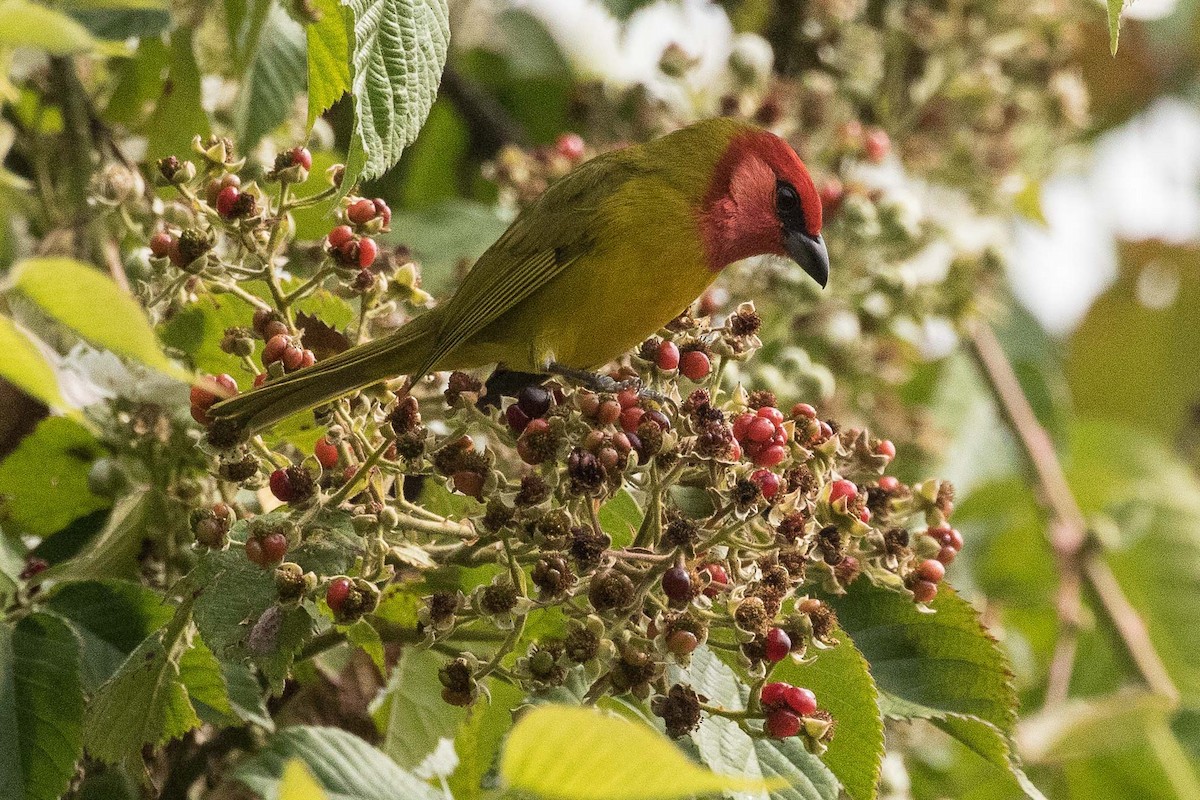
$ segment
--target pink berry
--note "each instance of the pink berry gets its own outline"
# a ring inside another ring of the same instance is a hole
[[[356,225],[363,225],[375,218],[376,214],[376,209],[374,203],[368,199],[361,199],[351,204],[347,209],[346,216],[349,221]]]
[[[898,490],[900,484],[897,478],[893,476],[882,476],[877,483],[880,490],[890,494]]]
[[[335,466],[338,462],[340,455],[337,447],[326,437],[322,437],[314,444],[314,455],[323,468],[329,469]]]
[[[872,513],[868,507],[863,507],[859,514],[859,518],[864,524],[869,523],[872,517]]]
[[[311,170],[312,166],[312,154],[307,148],[298,146],[293,148],[289,151],[293,164],[301,166],[306,170]]]
[[[914,581],[911,587],[915,600],[920,603],[927,603],[933,600],[937,596],[938,587],[936,583],[922,580]]]
[[[326,603],[335,614],[340,612],[350,594],[352,585],[349,578],[339,577],[331,581],[328,586],[326,592]]]
[[[771,420],[761,417],[755,417],[747,427],[746,434],[751,441],[761,443],[766,442],[774,436],[775,432],[775,425]]]
[[[947,566],[953,562],[959,552],[952,547],[948,546],[942,546],[936,556],[937,561]]]
[[[854,500],[858,494],[858,490],[854,483],[844,479],[838,479],[833,482],[830,489],[829,500],[831,505],[844,498],[849,502]]]
[[[171,235],[165,232],[158,232],[153,235],[149,242],[149,246],[152,253],[155,257],[162,258],[169,256],[174,239]]]
[[[797,714],[804,716],[812,715],[817,709],[817,702],[814,693],[808,689],[789,685],[784,691],[783,698],[789,707]]]
[[[779,476],[765,469],[760,469],[751,474],[751,480],[758,485],[764,498],[769,501],[775,497],[779,490],[781,483]]]
[[[764,724],[764,730],[769,736],[779,739],[789,738],[798,734],[801,728],[802,722],[799,716],[791,711],[781,709],[772,712],[767,717]]]
[[[750,413],[741,413],[733,420],[733,437],[739,441],[746,439],[750,424],[756,420],[756,416]]]
[[[814,407],[806,403],[796,403],[791,410],[791,416],[794,418],[799,418],[816,419],[816,411]]]
[[[673,371],[679,366],[680,360],[680,352],[678,346],[674,343],[670,341],[662,341],[659,346],[656,355],[656,364],[658,368],[664,371]]]
[[[368,237],[363,237],[358,244],[358,266],[364,269],[370,267],[376,259],[378,252],[378,246],[374,240]]]
[[[773,445],[762,449],[752,460],[755,465],[762,467],[769,468],[776,466],[784,461],[787,456],[787,452],[784,447],[777,445]]]
[[[915,570],[915,574],[918,580],[925,581],[936,584],[945,578],[945,566],[939,561],[935,559],[927,559],[918,564]]]
[[[376,215],[382,222],[382,227],[386,229],[390,226],[392,215],[390,208],[385,201],[380,198],[376,198],[372,201],[375,207]]]
[[[765,645],[765,656],[767,661],[771,663],[776,663],[782,660],[789,654],[792,644],[790,638],[786,632],[780,628],[773,628],[767,633]]]
[[[880,163],[887,157],[891,147],[890,138],[886,131],[879,128],[871,128],[866,133],[864,144],[866,158],[873,163]]]
[[[570,132],[565,132],[558,137],[556,141],[555,148],[558,154],[572,162],[580,160],[584,156],[585,143],[581,136],[576,133]]]
[[[346,225],[338,225],[332,229],[325,239],[331,248],[338,249],[353,239],[354,234],[351,228]]]
[[[646,413],[644,409],[635,406],[626,409],[621,412],[620,419],[620,425],[623,430],[627,432],[636,432],[642,418]]]
[[[232,214],[235,205],[239,197],[240,193],[236,187],[232,186],[226,186],[220,190],[217,196],[215,205],[219,215],[224,218],[229,218]]]
[[[711,373],[711,363],[708,357],[703,351],[693,350],[682,354],[680,364],[680,372],[686,377],[694,382],[699,382],[705,379]]]
[[[888,459],[889,461],[895,457],[896,453],[896,449],[894,443],[889,440],[885,439],[879,441],[875,448],[875,453]]]
[[[842,182],[836,178],[832,178],[823,182],[819,188],[819,193],[823,214],[831,217],[840,207],[845,198],[845,188]]]

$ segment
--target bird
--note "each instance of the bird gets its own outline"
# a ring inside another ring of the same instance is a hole
[[[519,213],[503,234],[481,255],[451,298],[387,335],[352,348],[212,406],[209,417],[242,431],[257,431],[300,411],[315,407],[380,381],[407,375],[413,382],[433,371],[472,369],[492,365],[523,375],[557,375],[595,389],[610,388],[611,379],[593,372],[642,342],[687,309],[730,263],[765,253],[790,258],[824,289],[829,277],[829,255],[821,235],[822,205],[810,172],[792,147],[776,134],[743,121],[720,117],[700,121],[650,141],[597,155],[559,179]]]

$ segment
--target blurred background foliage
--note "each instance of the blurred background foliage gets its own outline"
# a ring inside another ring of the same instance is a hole
[[[824,198],[834,278],[821,294],[773,262],[737,266],[701,302],[713,314],[753,299],[767,322],[757,366],[729,375],[896,440],[907,480],[934,473],[956,482],[958,523],[967,542],[954,578],[1009,653],[1022,703],[1015,744],[1031,779],[1049,798],[1200,798],[1200,362],[1200,1],[1137,0],[1127,8],[1118,56],[1111,56],[1102,6],[1066,0],[930,3],[893,0],[453,0],[447,69],[427,122],[396,165],[364,187],[395,209],[390,244],[408,246],[421,262],[425,289],[441,298],[520,206],[571,165],[562,155],[563,133],[578,133],[589,155],[717,113],[747,116],[788,136],[814,170]],[[270,166],[277,151],[303,140],[314,94],[338,83],[315,59],[305,31],[334,0],[100,3],[0,0],[0,155],[0,264],[35,255],[75,255],[136,286],[147,253],[124,254],[111,244],[109,211],[84,201],[90,188],[117,201],[144,188],[113,167],[189,152],[193,135],[228,131],[254,163]],[[31,430],[47,409],[10,385],[0,383],[0,492],[19,498],[5,513],[28,536],[48,536],[36,551],[52,563],[77,550],[110,506],[93,464],[104,448],[66,419]],[[1009,776],[929,723],[892,725],[880,796],[984,800],[1023,796]],[[1009,421],[1015,407],[988,358],[1010,365],[1040,430],[1049,433],[1077,511],[1056,501]],[[317,176],[352,147],[353,109],[335,92],[308,139]],[[186,338],[187,325],[165,320],[163,339],[215,372],[222,353]],[[104,365],[78,358],[61,366],[80,393],[104,387]],[[296,216],[299,239],[319,240],[330,221],[317,209]],[[15,577],[26,554],[1,539],[3,572]],[[1055,551],[1056,531],[1077,526],[1081,548]],[[53,493],[28,486],[33,474],[52,477]],[[206,316],[194,310],[214,332],[232,323]]]

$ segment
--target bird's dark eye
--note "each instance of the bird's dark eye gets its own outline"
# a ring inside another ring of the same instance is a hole
[[[776,188],[776,210],[778,218],[785,229],[797,231],[803,231],[805,227],[803,211],[798,193],[792,185],[785,181],[778,181]]]

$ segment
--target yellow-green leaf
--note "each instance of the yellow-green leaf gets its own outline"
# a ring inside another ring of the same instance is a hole
[[[22,0],[0,0],[0,45],[32,47],[59,56],[89,51],[95,48],[97,42],[81,24],[65,14],[42,5]]]
[[[308,95],[308,112],[307,125],[309,129],[319,116],[350,90],[350,33],[346,12],[338,0],[314,0],[313,6],[319,18],[306,26],[307,43]]]
[[[4,358],[0,360],[0,376],[31,396],[52,407],[62,407],[64,403],[60,394],[55,372],[33,343],[17,326],[11,319],[0,315],[0,352],[4,352]]]
[[[106,275],[84,263],[67,258],[32,258],[18,263],[13,271],[12,284],[15,289],[39,307],[45,314],[69,328],[94,345],[142,363],[154,369],[182,380],[190,380],[189,374],[166,358],[142,309],[134,299],[124,292]]]
[[[285,764],[283,773],[279,785],[278,800],[327,800],[328,796],[313,776],[303,761],[293,758]]]
[[[1110,38],[1110,49],[1113,56],[1117,53],[1120,28],[1120,18],[1124,5],[1124,0],[1107,0],[1107,5],[1108,23]]]
[[[501,757],[500,772],[509,787],[551,800],[665,800],[726,792],[761,792],[786,787],[786,782],[717,774],[688,760],[667,738],[648,726],[595,709],[548,704],[527,712],[513,728]]]

